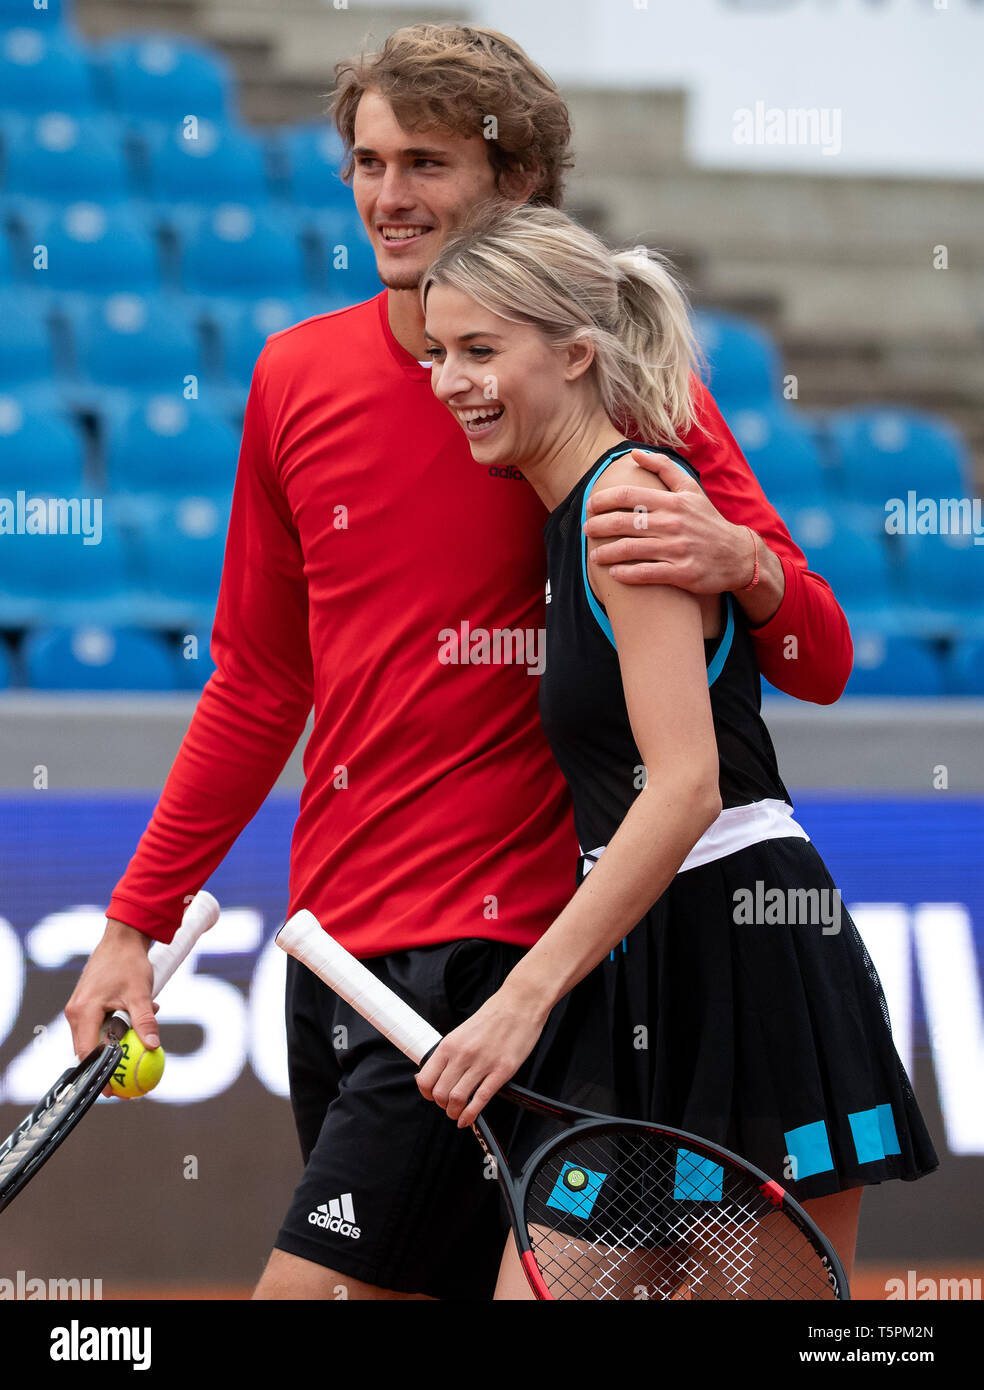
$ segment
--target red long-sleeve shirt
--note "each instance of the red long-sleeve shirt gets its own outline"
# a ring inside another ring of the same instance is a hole
[[[354,954],[365,957],[475,935],[532,945],[573,893],[576,844],[567,791],[538,719],[536,653],[544,623],[544,508],[521,474],[476,464],[460,427],[431,391],[429,371],[393,338],[385,292],[364,303],[307,321],[270,337],[257,363],[247,405],[212,641],[215,664],[149,824],[107,908],[108,915],[161,940],[171,940],[187,896],[203,885],[267,796],[315,707],[314,727],[304,754],[305,781],[292,843],[288,914],[306,907]],[[718,444],[697,433],[687,444],[709,494],[727,517],[755,528],[783,560],[787,594],[777,615],[757,635],[763,672],[792,693],[823,702],[839,694],[851,666],[848,628],[828,586],[805,570],[805,560],[766,501],[709,397],[699,405]],[[799,637],[798,660],[782,659],[786,633]],[[486,664],[475,631],[488,633]]]

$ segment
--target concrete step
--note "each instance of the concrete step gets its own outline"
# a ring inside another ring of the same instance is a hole
[[[565,88],[562,93],[571,117],[574,156],[581,169],[603,170],[606,178],[623,179],[637,183],[643,177],[657,172],[662,177],[683,169],[687,97],[680,91],[644,91]]]
[[[423,5],[410,9],[373,5],[369,10],[355,4],[350,10],[331,10],[321,14],[295,14],[291,9],[281,15],[278,27],[278,68],[284,76],[325,77],[330,87],[331,66],[336,60],[379,48],[387,36],[395,30],[411,23],[467,23],[476,19],[470,7],[464,4],[450,8]]]
[[[970,344],[979,341],[984,317],[984,295],[980,276],[972,270],[906,271],[890,265],[861,265],[846,261],[830,264],[808,262],[783,264],[757,257],[748,260],[708,256],[703,263],[702,287],[714,299],[737,292],[771,294],[783,299],[783,332],[841,337],[853,341],[868,341],[874,336],[887,343],[920,339],[929,343],[957,338]]]
[[[140,0],[140,4],[124,3],[120,0],[76,0],[74,11],[76,25],[82,35],[90,39],[100,39],[134,31],[157,31],[195,36],[200,36],[200,0]]]
[[[796,261],[822,257],[880,264],[886,259],[918,269],[933,268],[934,247],[946,246],[949,265],[984,269],[984,244],[976,231],[984,222],[984,184],[951,181],[842,178],[675,169],[658,164],[658,151],[641,156],[643,172],[651,167],[658,177],[651,179],[617,170],[604,152],[583,144],[586,155],[571,182],[579,197],[606,206],[614,236],[633,238],[642,228],[653,228],[672,243],[697,240],[712,253]]]

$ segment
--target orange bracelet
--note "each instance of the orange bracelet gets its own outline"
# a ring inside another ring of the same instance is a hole
[[[753,540],[754,552],[754,566],[752,579],[747,585],[743,586],[742,592],[750,590],[757,586],[760,576],[758,539],[757,534],[747,525],[744,529],[748,530]]]

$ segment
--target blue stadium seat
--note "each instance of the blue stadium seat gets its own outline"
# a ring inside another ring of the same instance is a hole
[[[836,453],[845,495],[883,507],[892,498],[905,499],[909,490],[934,498],[968,495],[970,471],[965,447],[959,433],[944,421],[914,410],[886,407],[843,410],[828,416],[827,432]]]
[[[6,110],[24,113],[42,112],[50,110],[85,112],[94,108],[94,92],[87,50],[63,31],[50,31],[50,26],[31,24],[0,30],[0,107]]]
[[[375,256],[370,239],[352,202],[348,205],[310,212],[305,219],[316,244],[319,265],[317,283],[320,290],[330,295],[336,307],[357,303],[379,294],[383,287],[377,273]]]
[[[7,153],[5,188],[7,194],[65,202],[78,201],[109,202],[121,199],[127,195],[127,172],[120,132],[113,122],[101,117],[80,117],[61,111],[52,111],[39,116],[29,123]]]
[[[333,307],[329,302],[313,299],[290,299],[269,298],[259,300],[217,301],[209,305],[206,311],[219,336],[225,372],[233,381],[243,386],[248,386],[257,359],[268,337],[273,334]]]
[[[856,613],[889,610],[895,606],[896,598],[891,586],[888,558],[883,538],[864,529],[840,520],[832,534],[824,535],[818,532],[815,537],[802,543],[810,569],[827,580],[841,604]]]
[[[854,646],[854,666],[844,694],[854,696],[904,696],[930,698],[939,697],[946,693],[943,665],[928,642],[904,635],[888,635],[876,632],[853,630],[852,635]]]
[[[139,392],[171,391],[180,396],[189,375],[201,379],[203,372],[202,351],[193,313],[176,300],[155,295],[119,293],[87,305],[73,319],[73,337],[78,368],[88,381]]]
[[[288,188],[295,203],[315,208],[338,206],[350,207],[352,202],[352,190],[341,181],[339,172],[345,157],[344,145],[334,126],[327,122],[318,125],[299,127],[282,132],[279,143],[284,158]]]
[[[159,288],[160,276],[155,244],[141,219],[125,206],[117,207],[80,201],[70,205],[31,230],[33,244],[47,247],[47,268],[34,270],[33,283],[40,289],[96,295],[104,295],[117,291],[136,293],[154,291]]]
[[[250,133],[202,119],[192,131],[182,124],[154,129],[142,126],[140,133],[148,146],[148,187],[150,196],[161,205],[177,203],[212,205],[222,203],[262,203],[268,196],[265,153],[262,143]]]
[[[259,211],[241,204],[224,204],[211,211],[200,224],[195,234],[188,235],[183,253],[182,282],[185,290],[192,293],[232,296],[283,297],[298,295],[304,291],[304,266],[302,250],[291,224],[266,211]]]
[[[957,648],[953,665],[953,692],[960,695],[984,698],[984,637],[963,640]]]
[[[694,313],[694,327],[709,368],[709,387],[718,405],[724,410],[742,407],[763,407],[779,399],[781,369],[778,351],[770,335],[756,324],[727,313],[703,310]]]
[[[179,688],[189,690],[201,690],[215,669],[210,652],[210,628],[204,628],[199,631],[180,637],[176,654],[177,671],[176,681]],[[188,642],[187,637],[193,637],[195,646]]]
[[[0,393],[9,393],[12,387],[35,382],[48,382],[55,371],[51,334],[46,320],[34,295],[8,287],[0,289]]]
[[[22,655],[29,687],[41,690],[109,690],[160,691],[175,690],[176,682],[171,655],[160,636],[139,631],[115,630],[100,626],[82,626],[73,628],[44,629],[29,633],[25,640]]]
[[[0,227],[0,287],[6,287],[14,277],[14,251],[9,238]]]
[[[83,490],[84,449],[81,435],[68,421],[55,415],[35,413],[25,407],[19,398],[0,395],[0,494],[9,499],[22,490],[28,496],[81,497]]]
[[[108,481],[116,493],[160,493],[176,498],[191,493],[229,498],[234,484],[240,439],[236,431],[199,401],[186,401],[176,394],[150,396],[109,416],[106,464]]]
[[[757,479],[767,496],[780,495],[788,501],[822,501],[826,491],[825,477],[819,452],[810,427],[793,411],[779,404],[760,408],[742,408],[727,414],[727,422]]]
[[[230,67],[214,50],[171,35],[147,33],[133,37],[117,38],[102,44],[98,54],[99,68],[106,84],[110,104],[121,114],[149,120],[168,122],[182,121],[190,114],[222,121],[229,113],[231,84]]]
[[[193,632],[211,621],[217,599],[228,520],[229,504],[201,497],[187,497],[172,505],[147,510],[140,527],[139,542],[143,587],[139,608],[144,621],[167,626],[190,625],[184,630]]]
[[[74,530],[54,517],[50,529],[34,535],[25,529],[4,536],[0,577],[0,627],[42,623],[104,622],[127,624],[132,614],[131,584],[123,538],[110,507],[99,497],[76,499],[92,502],[92,509],[82,520],[88,531]]]
[[[908,621],[918,630],[953,635],[984,630],[984,545],[976,545],[971,535],[890,536],[891,543],[899,558],[903,576]]]

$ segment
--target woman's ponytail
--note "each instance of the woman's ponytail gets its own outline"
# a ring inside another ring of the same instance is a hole
[[[623,348],[618,366],[618,408],[627,417],[621,422],[649,441],[678,445],[695,422],[691,394],[691,377],[697,366],[699,355],[685,296],[665,259],[638,246],[635,250],[616,252],[612,259],[618,273],[619,320],[614,333]]]

